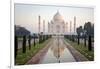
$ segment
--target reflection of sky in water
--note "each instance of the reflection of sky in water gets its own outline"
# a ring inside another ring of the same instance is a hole
[[[74,62],[76,60],[74,58],[69,51],[65,46],[63,42],[63,39],[59,39],[59,48],[57,44],[58,44],[58,39],[55,38],[53,41],[52,46],[51,46],[46,54],[43,59],[40,63],[55,63],[60,62],[58,61],[59,59],[61,63],[62,62]],[[59,54],[59,58],[58,56]]]

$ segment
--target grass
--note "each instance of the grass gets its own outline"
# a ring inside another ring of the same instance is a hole
[[[24,64],[29,60],[37,53],[40,51],[38,50],[40,50],[45,47],[45,46],[49,41],[51,39],[49,39],[44,42],[40,44],[36,44],[35,47],[32,43],[31,48],[31,49],[30,51],[28,45],[26,48],[26,53],[22,53],[22,49],[19,49],[18,52],[17,56],[15,60],[15,65],[23,65]]]
[[[88,51],[88,48],[83,45],[85,44],[80,43],[78,46],[77,42],[73,42],[67,39],[64,39],[69,43],[78,51],[86,57],[89,61],[93,61],[94,59],[94,50],[90,51]]]

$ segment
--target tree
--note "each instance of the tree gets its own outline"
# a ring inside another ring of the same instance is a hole
[[[88,36],[88,50],[91,51],[92,49],[92,43],[91,39],[92,33],[95,34],[93,33],[94,31],[94,27],[92,28],[91,22],[86,22],[88,23],[85,23],[84,27],[84,31],[86,31],[86,35]],[[91,31],[93,30],[93,32]]]
[[[29,51],[31,48],[31,35],[29,35],[29,41],[28,39],[29,47]]]
[[[86,31],[84,30],[83,35],[84,41],[84,45],[86,48]]]
[[[23,53],[26,53],[26,36],[24,34],[23,39]]]
[[[15,37],[15,57],[16,59],[18,48],[18,39],[16,35]]]
[[[86,31],[86,35],[89,35],[87,36],[91,35],[92,31],[91,33],[92,27],[91,22],[87,22],[86,24],[85,22],[84,29]]]
[[[36,45],[35,41],[36,35],[34,34],[33,33],[34,37],[33,35],[34,41],[34,47]]]
[[[91,28],[91,36],[94,37],[94,23]]]
[[[80,36],[83,31],[82,26],[81,26],[77,28],[76,31],[78,35],[78,44],[80,44]]]

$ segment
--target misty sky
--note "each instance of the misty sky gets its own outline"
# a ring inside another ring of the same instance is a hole
[[[90,22],[94,23],[94,9],[92,8],[87,8],[73,7],[69,7],[65,6],[67,7],[52,6],[35,5],[34,4],[32,5],[33,4],[28,5],[30,4],[15,4],[15,25],[19,25],[26,28],[27,29],[33,33],[33,32],[37,33],[38,31],[38,15],[42,16],[41,17],[41,31],[43,31],[42,28],[43,30],[43,26],[42,24],[44,19],[45,21],[46,33],[48,29],[47,30],[48,25],[48,21],[50,22],[55,14],[56,14],[56,13],[58,10],[61,15],[62,15],[65,22],[68,22],[68,28],[71,20],[73,25],[73,19],[75,15],[76,17],[77,25],[76,25],[77,27],[81,25],[83,26],[85,22],[91,21]]]

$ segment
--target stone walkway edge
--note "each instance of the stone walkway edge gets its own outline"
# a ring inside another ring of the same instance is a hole
[[[26,63],[27,65],[30,64],[38,64],[40,60],[41,60],[48,50],[48,49],[50,45],[48,44],[51,44],[51,39],[49,40],[50,42],[49,41],[43,49],[42,49],[34,56]]]
[[[79,62],[85,61],[89,61],[86,57],[79,52],[74,48],[70,45],[72,44],[70,44],[66,41],[64,39],[64,44],[65,42],[66,46],[72,54],[76,61]]]

